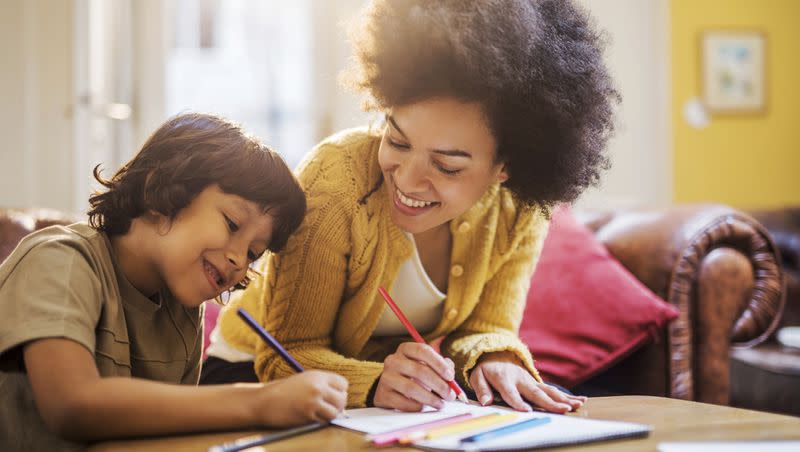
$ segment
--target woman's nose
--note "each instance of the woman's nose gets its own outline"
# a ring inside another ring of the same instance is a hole
[[[421,158],[409,157],[399,164],[395,172],[395,179],[396,183],[401,190],[405,192],[410,193],[427,190],[428,186],[428,180],[427,169]]]

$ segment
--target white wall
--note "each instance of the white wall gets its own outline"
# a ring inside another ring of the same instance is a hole
[[[346,38],[347,29],[350,23],[357,15],[366,2],[362,0],[339,0],[335,2],[318,2],[313,12],[314,30],[313,72],[314,76],[313,95],[315,102],[314,106],[315,110],[314,114],[317,124],[315,141],[346,128],[364,125],[371,121],[374,115],[361,111],[361,96],[345,88],[339,81],[340,73],[348,67],[352,50]]]
[[[617,132],[608,146],[613,168],[604,174],[600,189],[589,189],[577,203],[579,207],[604,208],[627,207],[639,205],[666,205],[672,201],[671,175],[672,171],[669,114],[669,95],[668,0],[581,0],[600,26],[608,32],[611,42],[607,50],[607,61],[623,98],[618,117]]]
[[[0,4],[0,47],[3,60],[0,76],[0,135],[4,139],[0,151],[0,206],[40,206],[68,210],[84,210],[75,200],[76,184],[86,184],[91,175],[78,182],[72,117],[75,65],[73,44],[75,35],[75,5],[79,0],[2,0]],[[668,110],[668,0],[581,0],[613,38],[607,57],[623,97],[617,134],[610,144],[613,168],[604,175],[601,188],[588,191],[577,204],[581,207],[623,207],[641,204],[666,204],[671,202],[671,164]],[[314,54],[314,114],[318,125],[315,139],[343,128],[364,123],[370,118],[359,110],[358,96],[344,90],[337,82],[338,73],[346,66],[350,51],[343,38],[342,22],[357,12],[363,0],[343,0],[339,2],[321,2],[316,5],[314,19],[317,30]],[[157,0],[135,2],[135,26],[141,41],[136,43],[136,97],[134,110],[137,147],[163,118],[163,54],[167,37],[160,19],[164,6]]]
[[[4,139],[0,151],[0,206],[17,207],[37,206],[72,210],[72,125],[71,116],[73,72],[72,60],[73,6],[72,1],[22,0],[5,0],[0,3],[0,47],[3,58],[0,86],[0,99],[4,100],[0,112],[0,135]]]

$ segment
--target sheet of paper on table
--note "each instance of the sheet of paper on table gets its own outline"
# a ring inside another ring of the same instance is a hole
[[[515,450],[548,447],[628,437],[645,436],[653,429],[649,426],[640,424],[612,421],[592,420],[575,416],[565,416],[539,412],[525,413],[519,412],[515,419],[506,423],[455,435],[415,443],[416,447],[433,450]],[[476,416],[499,412],[508,413],[509,409],[496,406],[483,407],[476,404],[469,405],[457,402],[445,402],[444,409],[437,411],[429,407],[418,413],[408,413],[379,408],[370,408],[346,410],[347,418],[342,417],[335,419],[332,423],[338,426],[368,434],[376,434],[424,423],[468,412]],[[461,438],[535,417],[550,416],[552,421],[546,424],[497,438],[479,442],[471,445],[461,443]]]

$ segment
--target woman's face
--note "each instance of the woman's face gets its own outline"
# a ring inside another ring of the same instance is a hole
[[[386,127],[379,149],[379,162],[386,184],[392,219],[398,227],[413,234],[421,233],[446,224],[472,207],[493,183],[506,181],[507,175],[503,164],[495,162],[496,144],[480,105],[476,103],[467,103],[451,98],[433,98],[392,109],[387,115]]]

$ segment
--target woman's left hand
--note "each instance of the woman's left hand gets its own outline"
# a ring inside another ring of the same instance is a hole
[[[520,411],[530,411],[531,407],[526,400],[549,412],[562,413],[577,409],[586,401],[587,397],[569,395],[552,386],[537,382],[513,352],[505,351],[484,354],[470,373],[470,383],[475,392],[479,402],[483,405],[488,405],[493,401],[492,388],[496,390],[510,407]]]

